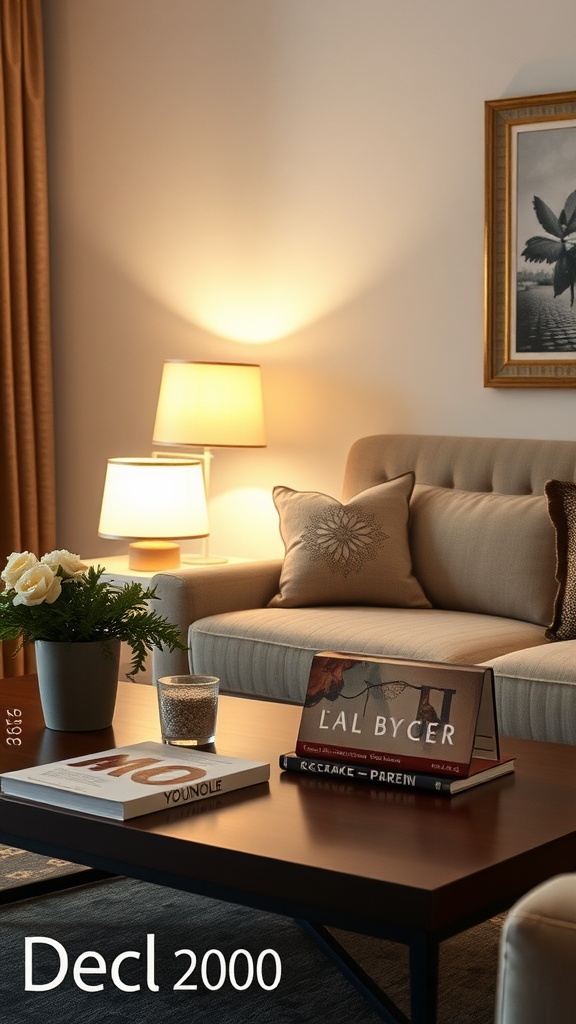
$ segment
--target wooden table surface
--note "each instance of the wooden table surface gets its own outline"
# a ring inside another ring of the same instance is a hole
[[[304,777],[279,771],[278,756],[294,747],[301,711],[295,706],[221,696],[215,749],[224,754],[270,761],[272,770],[270,782],[179,808],[120,822],[0,797],[0,841],[123,874],[232,898],[241,891],[242,902],[366,932],[385,933],[387,928],[457,931],[467,919],[481,919],[553,874],[576,869],[576,748],[516,740],[504,741],[504,752],[517,756],[516,773],[452,797]],[[160,737],[155,689],[145,686],[121,683],[114,723],[110,730],[79,734],[59,733],[44,729],[34,677],[1,681],[3,718],[16,708],[22,712],[22,746],[11,746],[0,736],[0,771],[4,771]]]

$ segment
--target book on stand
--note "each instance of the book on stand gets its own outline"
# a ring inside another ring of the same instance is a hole
[[[299,757],[294,751],[280,756],[279,765],[284,770],[318,778],[326,778],[347,781],[356,781],[389,788],[431,791],[441,794],[453,795],[514,771],[514,758],[505,758],[494,761],[473,759],[469,773],[466,777],[448,778],[426,773],[395,770],[384,767]]]
[[[473,771],[473,758],[499,762],[500,754],[495,707],[493,671],[485,667],[344,654],[327,651],[314,655],[295,751],[300,758],[341,762],[398,772],[419,773],[450,779],[468,777]]]
[[[270,774],[270,764],[221,755],[206,751],[178,748],[155,742],[145,742],[0,774],[0,790],[4,795],[116,819],[122,820],[220,795],[230,791],[267,781]]]

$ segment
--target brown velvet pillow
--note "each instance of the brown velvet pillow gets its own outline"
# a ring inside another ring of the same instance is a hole
[[[576,639],[576,483],[569,481],[548,480],[545,485],[549,514],[556,531],[556,576],[558,587],[555,602],[553,620],[546,632],[546,637],[551,640],[565,640]]]
[[[283,486],[274,487],[273,496],[280,520],[280,531],[286,548],[280,583],[280,592],[270,602],[270,607],[292,607],[338,605],[372,605],[425,608],[430,605],[412,571],[408,539],[409,501],[414,483],[414,475],[409,473],[365,490],[344,504],[324,494],[316,492],[299,492]]]

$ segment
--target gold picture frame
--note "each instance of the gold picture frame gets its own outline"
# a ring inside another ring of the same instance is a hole
[[[576,138],[576,92],[494,100],[485,102],[486,160],[485,283],[485,387],[576,387]]]

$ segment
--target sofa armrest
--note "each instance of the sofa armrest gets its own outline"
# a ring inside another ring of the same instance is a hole
[[[574,978],[576,971],[576,874],[559,875],[540,885],[518,901],[507,917],[500,942],[495,1024],[542,1024],[547,1020],[556,1024],[572,1024],[575,1018],[574,1007]]]
[[[226,612],[265,607],[273,596],[278,592],[282,560],[276,560],[193,567],[157,574],[152,579],[151,586],[155,588],[159,601],[155,608],[181,631],[183,641],[187,642],[188,630],[191,623],[205,617]],[[187,652],[153,649],[152,674],[154,683],[161,675],[174,674],[188,674],[189,668]]]

